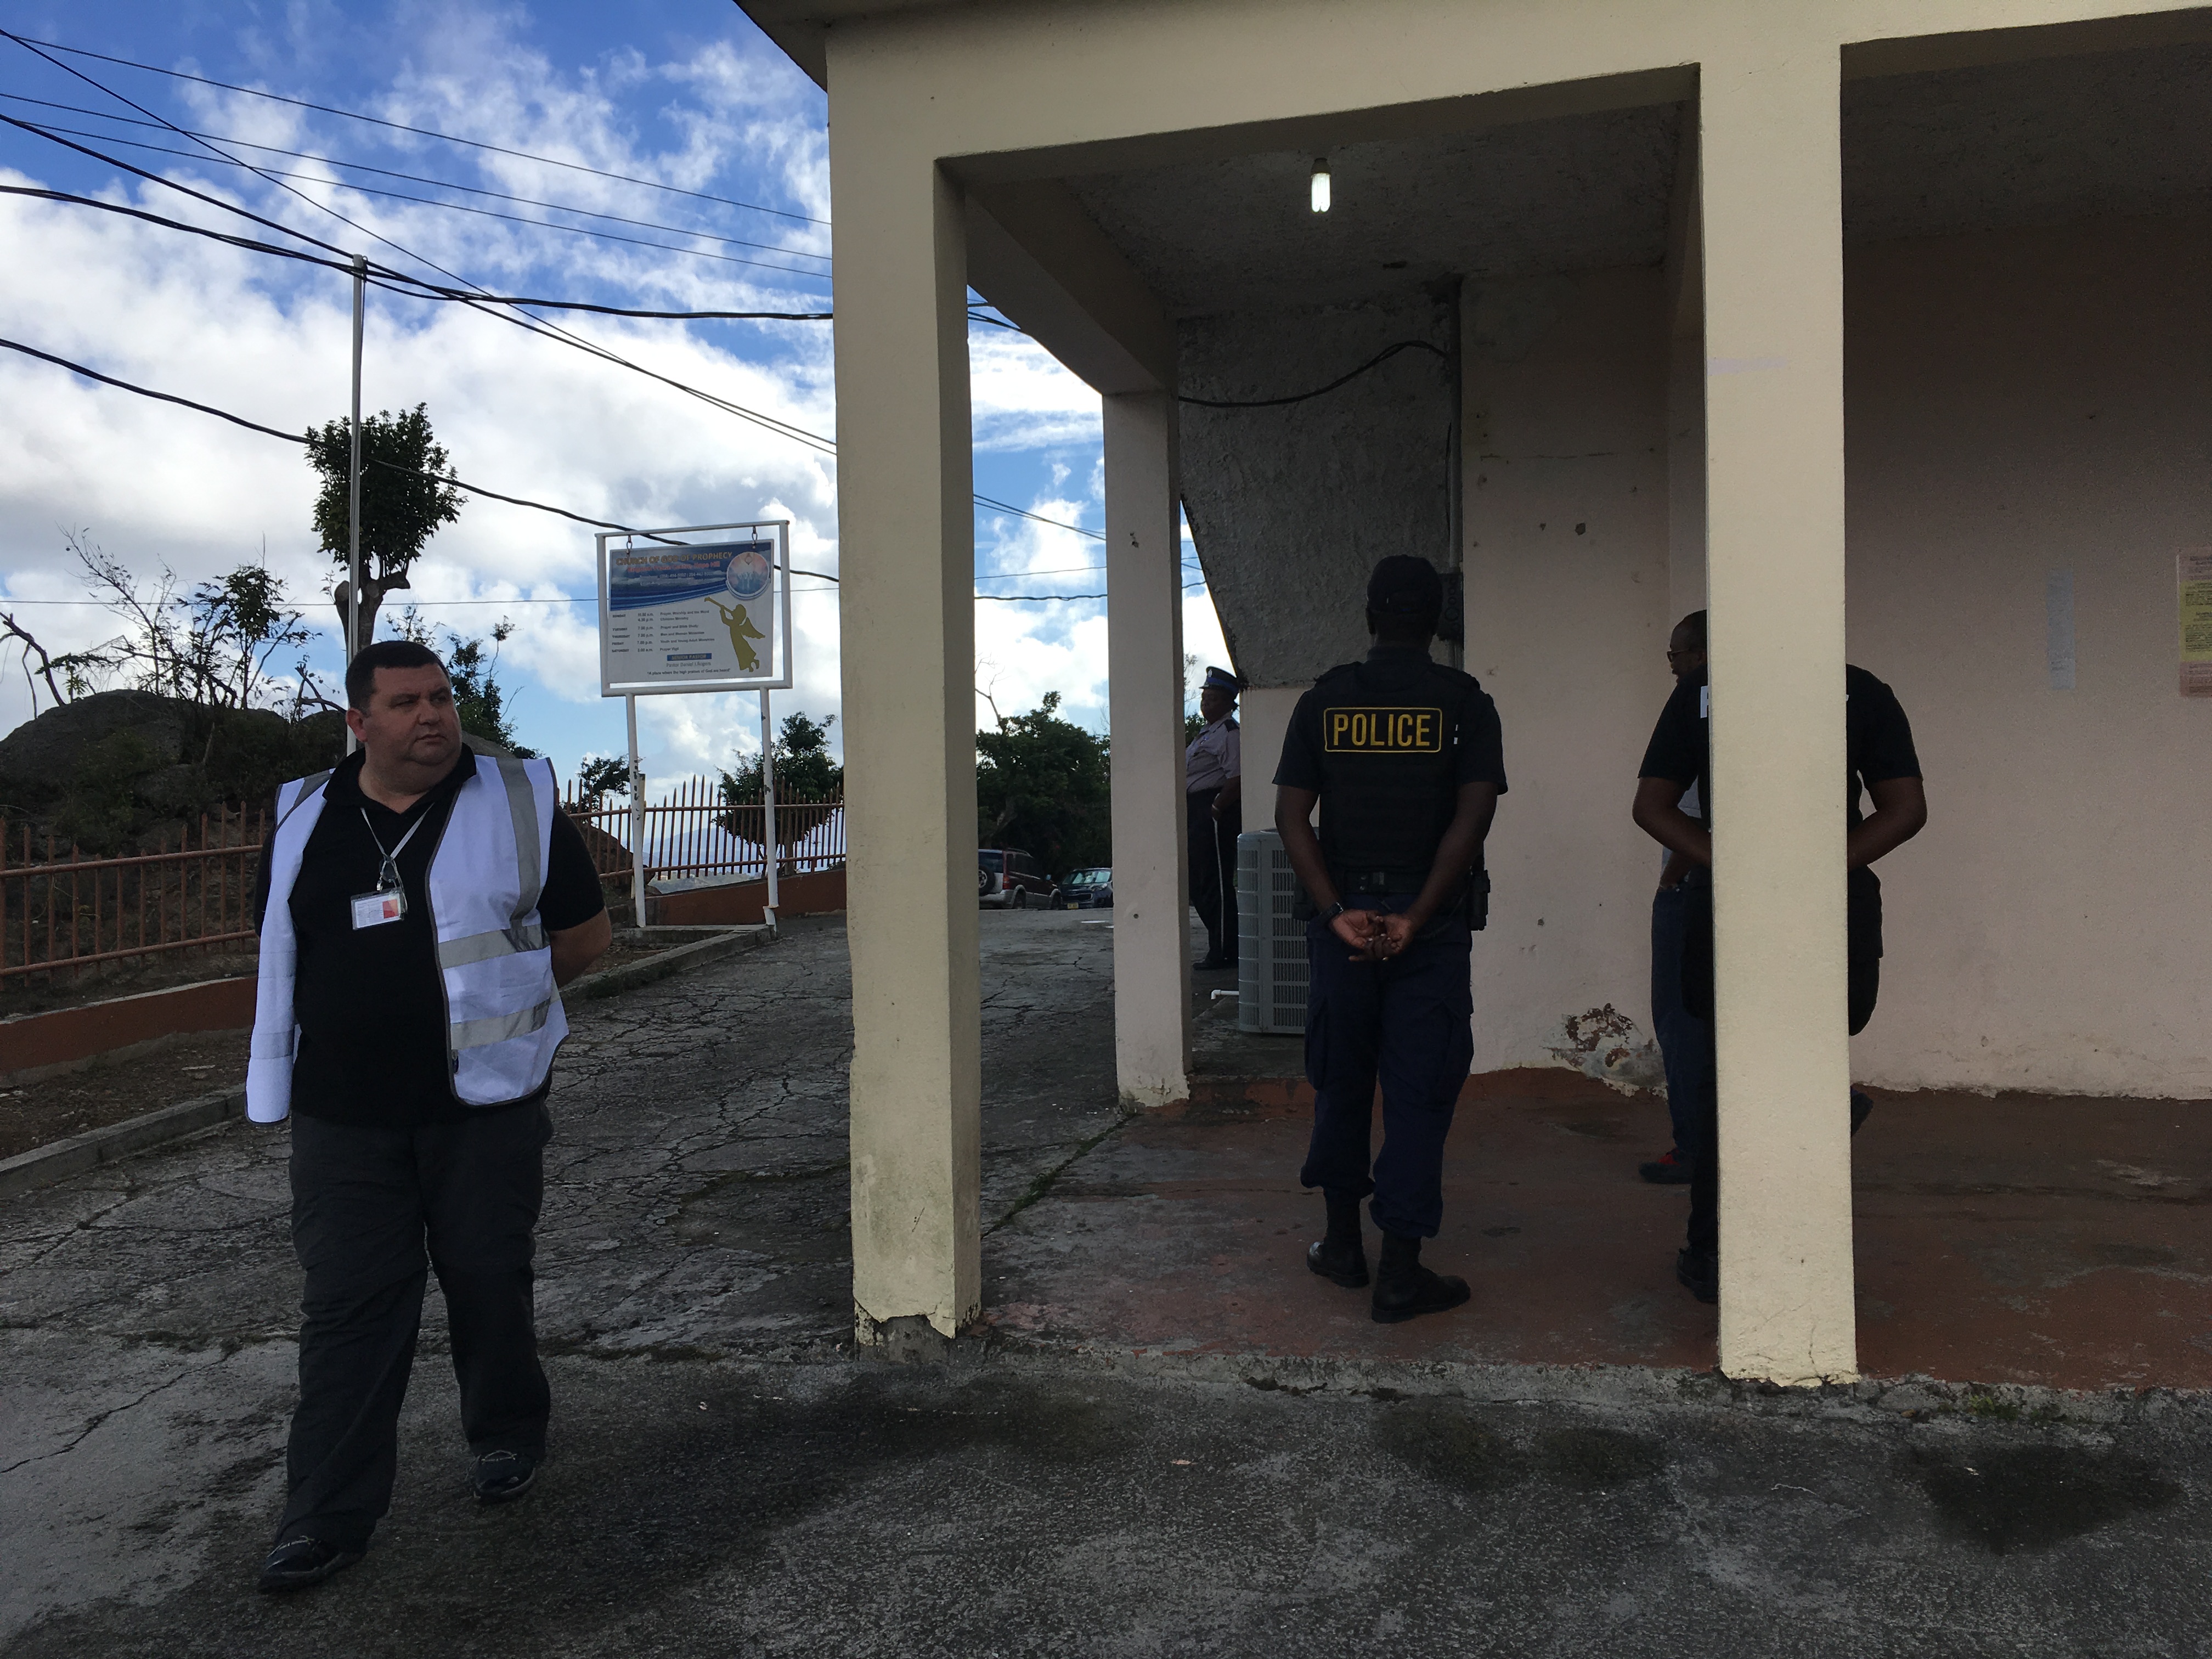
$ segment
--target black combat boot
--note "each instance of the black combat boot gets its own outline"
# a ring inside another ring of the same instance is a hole
[[[1323,1188],[1328,1214],[1327,1237],[1310,1245],[1307,1260],[1310,1271],[1346,1288],[1362,1288],[1369,1284],[1369,1269],[1364,1252],[1359,1212],[1360,1198],[1357,1193]]]
[[[1371,1316],[1376,1322],[1400,1322],[1425,1314],[1447,1310],[1469,1301],[1470,1287],[1460,1278],[1440,1275],[1419,1264],[1420,1238],[1385,1233],[1372,1301]]]

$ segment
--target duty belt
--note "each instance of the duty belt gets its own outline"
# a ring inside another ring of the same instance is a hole
[[[1385,868],[1340,868],[1331,870],[1340,893],[1373,896],[1405,893],[1419,893],[1426,883],[1428,871]]]

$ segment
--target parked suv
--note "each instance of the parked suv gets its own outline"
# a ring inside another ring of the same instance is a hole
[[[979,849],[979,901],[983,906],[1021,908],[1031,904],[1049,905],[1056,896],[1056,889],[1028,853],[1010,849]]]
[[[1112,908],[1113,903],[1111,868],[1092,868],[1077,871],[1070,874],[1060,886],[1058,901],[1065,908],[1073,909],[1086,908]]]

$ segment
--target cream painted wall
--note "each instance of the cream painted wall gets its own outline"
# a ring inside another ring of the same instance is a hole
[[[1489,927],[1475,942],[1475,1070],[1571,1063],[1625,1083],[1657,1081],[1649,1020],[1649,923],[1659,853],[1627,821],[1638,760],[1670,685],[1663,657],[1669,614],[1666,444],[1668,342],[1663,278],[1658,270],[1631,270],[1468,292],[1466,418],[1468,665],[1499,705],[1510,784],[1487,845],[1493,887]]]
[[[1854,1075],[1881,1087],[1997,1089],[2185,1097],[2212,1096],[2212,993],[2200,945],[2211,911],[2190,878],[2212,842],[2212,702],[2181,699],[2175,690],[2173,551],[2212,538],[2212,221],[2131,222],[1855,246],[1847,259],[1850,659],[1893,684],[1912,718],[1931,796],[1929,829],[1883,863],[1888,950],[1880,1011],[1853,1047]],[[1621,271],[1535,288],[1470,295],[1468,489],[1470,666],[1499,702],[1512,784],[1489,844],[1495,889],[1490,931],[1476,941],[1477,1069],[1569,1064],[1628,1082],[1648,1077],[1648,901],[1658,854],[1626,818],[1638,758],[1668,684],[1661,653],[1670,623],[1664,437],[1667,372],[1656,273]],[[2077,689],[2051,690],[2046,661],[2046,575],[2074,573]],[[1633,1024],[1584,1053],[1565,1022],[1608,1005]],[[1531,331],[1541,325],[1516,362],[1496,360]]]
[[[2212,1097],[2212,906],[2201,876],[2212,846],[2212,703],[2176,693],[2174,551],[2212,538],[2212,220],[2126,222],[1853,247],[1847,265],[1850,658],[1893,684],[1913,721],[1931,802],[1929,829],[1883,863],[1887,945],[1881,1010],[1854,1046],[1855,1073],[1881,1085]],[[2045,581],[2054,568],[2074,572],[2078,689],[2054,691],[2047,676]]]

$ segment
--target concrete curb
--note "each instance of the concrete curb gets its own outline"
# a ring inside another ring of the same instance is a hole
[[[652,982],[774,941],[777,935],[775,927],[761,924],[696,928],[655,928],[644,931],[653,933],[696,933],[709,935],[694,943],[682,945],[627,966],[582,976],[565,988],[562,994],[566,1000],[596,1000]]]
[[[237,1085],[33,1150],[0,1162],[0,1199],[15,1196],[229,1121],[244,1119],[244,1085]],[[578,979],[563,991],[565,1000],[594,1000],[611,996],[774,941],[777,930],[763,925],[697,929],[712,936],[664,951],[647,960]]]
[[[0,1161],[0,1198],[11,1197],[244,1116],[245,1091],[242,1084],[97,1129]]]

